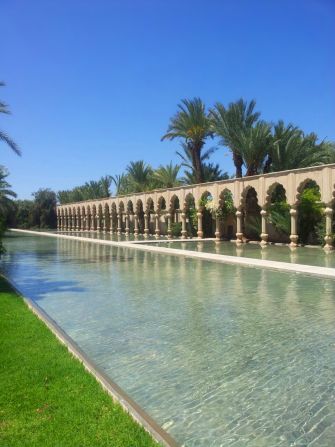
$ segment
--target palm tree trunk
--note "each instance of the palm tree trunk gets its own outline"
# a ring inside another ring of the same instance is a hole
[[[196,178],[196,182],[199,183],[203,183],[204,181],[203,167],[201,159],[201,146],[200,148],[196,148],[192,147],[191,151],[192,155],[192,161],[194,172]]]
[[[235,177],[237,178],[241,178],[242,176],[242,169],[243,161],[242,157],[239,153],[235,152],[233,152],[233,161],[236,169],[236,173]]]
[[[270,168],[272,163],[272,158],[269,154],[264,165],[263,172],[265,174],[270,172]]]

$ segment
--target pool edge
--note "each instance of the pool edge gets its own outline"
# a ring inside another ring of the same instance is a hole
[[[82,363],[85,368],[97,381],[102,387],[112,398],[115,402],[119,403],[124,410],[131,416],[133,420],[145,429],[152,437],[158,443],[165,447],[179,447],[179,444],[152,418],[118,385],[103,371],[95,364],[79,346],[38,304],[28,297],[23,294],[13,280],[2,273],[2,275],[8,282],[16,292],[23,300],[29,309],[43,322],[62,344],[64,344],[70,353]]]

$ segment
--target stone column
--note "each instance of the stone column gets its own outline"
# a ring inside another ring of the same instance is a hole
[[[297,245],[298,240],[297,229],[297,210],[295,205],[292,205],[290,210],[291,222],[291,230],[290,239],[291,241],[290,246],[292,247],[296,247]]]
[[[101,231],[101,221],[100,214],[97,213],[96,216],[96,231],[99,232]]]
[[[135,236],[138,236],[139,234],[139,218],[138,213],[135,213],[134,216],[134,232]]]
[[[186,223],[186,210],[183,210],[181,214],[182,224],[181,237],[182,239],[186,239],[187,238]]]
[[[113,234],[115,232],[114,219],[114,215],[112,212],[110,215],[110,234]]]
[[[103,233],[106,233],[106,217],[105,212],[103,212],[102,217],[102,229]]]
[[[199,208],[197,212],[198,224],[198,229],[197,234],[198,238],[203,238],[203,230],[202,221],[203,209],[201,208]]]
[[[149,234],[149,225],[150,213],[148,212],[147,211],[144,215],[144,237],[147,238],[148,238]]]
[[[61,230],[60,229],[60,217],[61,216],[57,215],[57,231]]]
[[[215,237],[216,241],[220,241],[221,239],[221,222],[217,215],[216,217],[215,222],[216,227],[215,232]]]
[[[171,223],[172,217],[171,212],[166,215],[167,221],[167,231],[168,239],[171,239],[172,237]]]
[[[331,250],[333,249],[332,240],[332,234],[333,214],[333,210],[331,207],[327,206],[325,210],[326,228],[326,234],[324,238],[324,239],[326,243],[324,247],[325,250]]]
[[[155,215],[155,237],[158,239],[160,236],[160,215],[161,214],[157,213]]]
[[[129,215],[127,212],[125,215],[125,230],[126,236],[129,236]]]
[[[122,213],[118,213],[117,218],[118,221],[117,232],[118,235],[121,235],[122,229]]]
[[[242,214],[241,210],[237,210],[236,213],[236,221],[237,225],[236,238],[236,242],[237,244],[241,244],[243,242],[242,223]]]
[[[263,208],[260,213],[261,215],[261,235],[260,233],[261,241],[261,245],[264,246],[268,244],[267,222],[267,217],[268,213],[266,209]]]

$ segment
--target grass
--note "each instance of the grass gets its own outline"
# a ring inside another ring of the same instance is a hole
[[[129,447],[153,447],[158,445],[119,405],[113,402],[111,398],[96,381],[56,338],[49,330],[27,307],[21,297],[16,294],[5,279],[0,276],[0,447],[7,447],[50,447],[92,447],[96,446]]]

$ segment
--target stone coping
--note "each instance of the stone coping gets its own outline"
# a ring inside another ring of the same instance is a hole
[[[139,424],[161,445],[165,447],[178,447],[176,441],[163,429],[129,396],[102,370],[95,364],[77,344],[42,308],[33,300],[23,295],[14,281],[6,276],[6,279],[22,298],[26,304],[39,319],[41,319],[57,338],[62,343],[66,346],[69,352],[83,364],[85,368],[100,384],[105,391],[112,397],[114,401],[118,402],[127,413]]]
[[[107,240],[82,237],[56,233],[51,233],[38,231],[15,229],[11,229],[10,231],[28,234],[66,239],[118,247],[152,252],[160,254],[167,254],[175,256],[180,256],[184,257],[228,264],[238,265],[246,267],[252,267],[263,268],[291,273],[297,273],[324,278],[335,279],[335,268],[324,267],[301,264],[256,259],[245,257],[239,257],[227,255],[199,252],[163,247],[152,246],[154,244],[136,243],[127,241],[123,242],[119,242]]]

